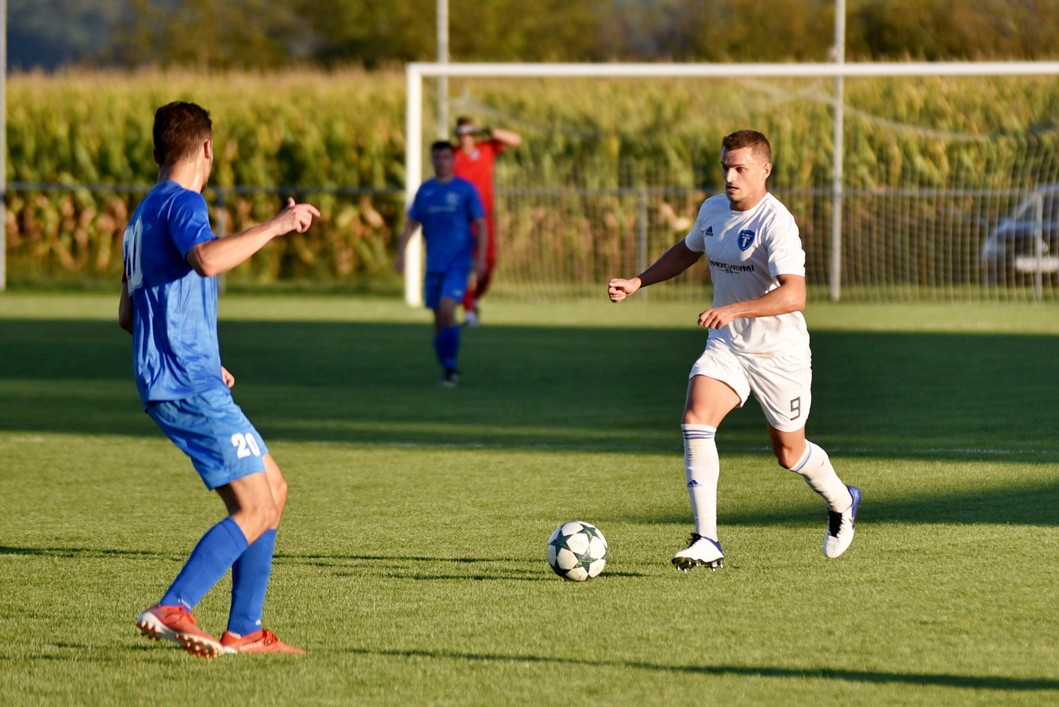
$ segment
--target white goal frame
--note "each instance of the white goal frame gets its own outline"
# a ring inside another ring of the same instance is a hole
[[[616,63],[610,64],[568,63],[409,63],[406,67],[406,124],[405,187],[406,205],[410,205],[423,178],[423,79],[429,78],[741,78],[835,78],[835,97],[832,107],[835,141],[832,194],[835,206],[832,210],[830,266],[830,299],[837,302],[841,296],[841,253],[843,179],[842,174],[843,152],[842,132],[844,107],[842,82],[845,77],[936,77],[1059,76],[1059,62],[912,62],[848,63],[838,61],[833,63],[743,64]],[[405,301],[412,306],[421,306],[423,261],[421,234],[417,233],[410,239],[406,252],[404,276]]]

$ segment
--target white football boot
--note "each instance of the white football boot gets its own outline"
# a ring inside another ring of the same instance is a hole
[[[693,533],[690,538],[690,543],[688,547],[675,553],[671,562],[679,569],[686,573],[693,567],[702,566],[715,570],[723,567],[724,554],[719,543],[713,539]]]
[[[829,511],[828,528],[823,541],[823,554],[829,558],[837,558],[847,550],[853,540],[855,529],[855,519],[861,500],[861,492],[857,487],[847,486],[852,498],[852,505],[845,511],[841,512]]]

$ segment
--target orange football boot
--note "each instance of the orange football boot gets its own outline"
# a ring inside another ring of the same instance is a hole
[[[224,653],[279,653],[304,654],[303,650],[283,643],[270,629],[265,628],[245,636],[239,636],[228,631],[223,634],[220,642]]]
[[[136,625],[143,635],[156,640],[166,640],[178,643],[187,652],[197,657],[215,658],[223,651],[221,642],[197,626],[196,621],[183,606],[174,606],[156,605],[147,609],[137,618]]]

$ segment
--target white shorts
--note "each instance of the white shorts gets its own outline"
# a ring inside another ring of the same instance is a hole
[[[720,381],[732,388],[740,398],[740,408],[746,401],[752,391],[760,405],[770,426],[784,433],[804,428],[811,406],[811,354],[808,349],[795,354],[780,356],[757,356],[735,353],[726,343],[710,340],[703,353],[692,367],[689,378],[699,375]]]

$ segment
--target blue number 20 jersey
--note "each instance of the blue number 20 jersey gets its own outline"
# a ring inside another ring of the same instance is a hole
[[[227,388],[222,377],[217,330],[217,294],[216,277],[203,278],[187,264],[186,255],[195,245],[216,238],[209,225],[207,205],[202,195],[171,182],[158,185],[140,202],[124,234],[123,247],[125,274],[134,315],[133,348],[133,367],[138,391],[143,402],[185,399],[214,388]]]

